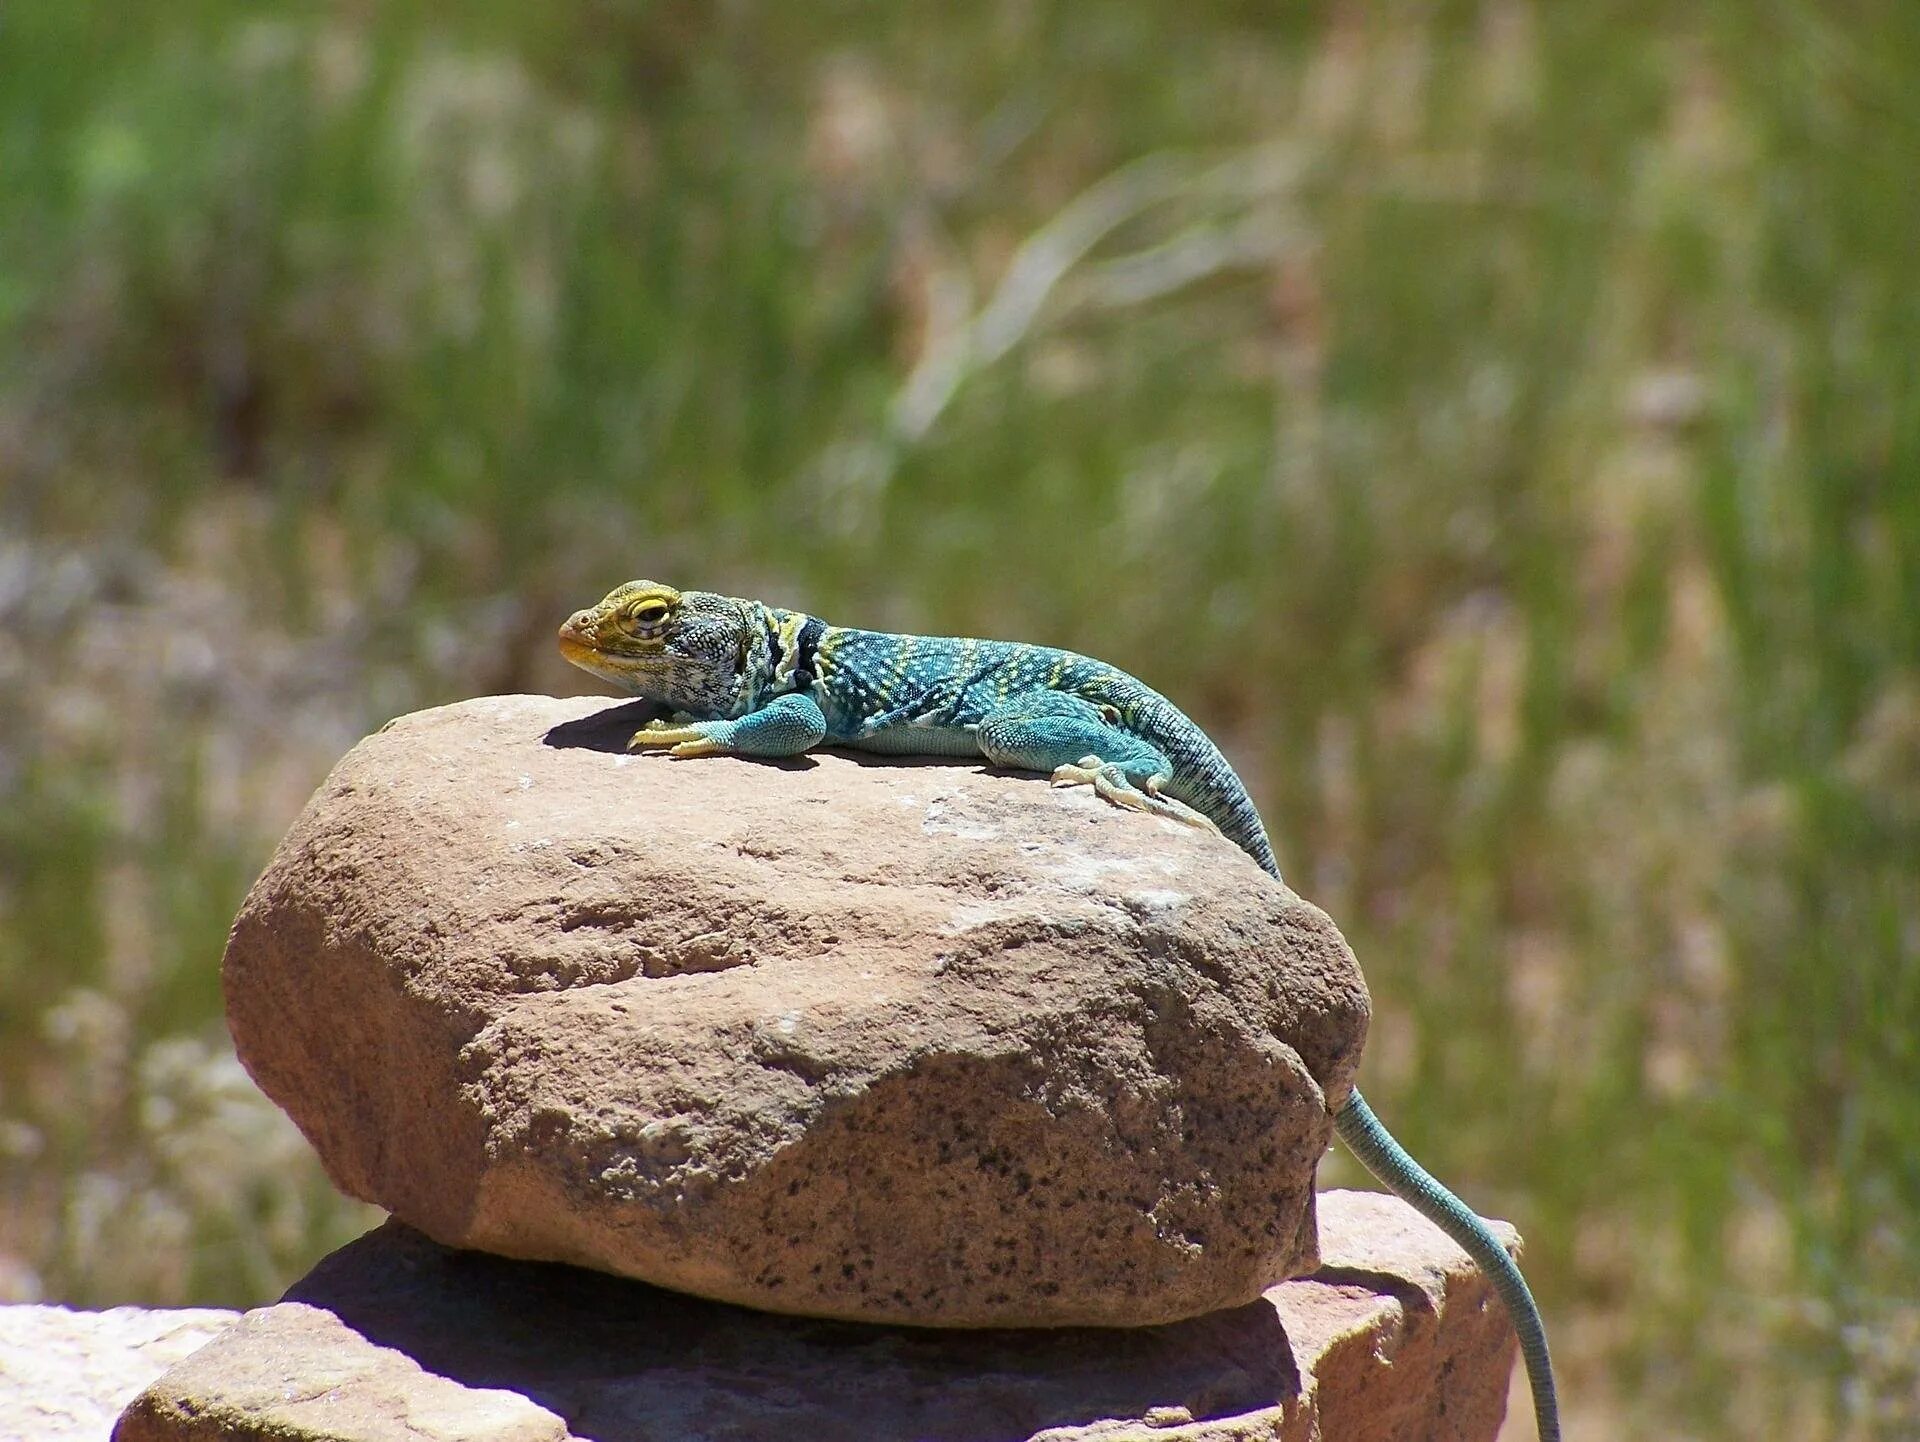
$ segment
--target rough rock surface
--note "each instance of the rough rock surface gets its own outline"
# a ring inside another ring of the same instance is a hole
[[[401,718],[354,748],[322,785],[245,902],[224,962],[229,1024],[246,1067],[311,1139],[336,1183],[449,1245],[601,1268],[716,1299],[808,1315],[940,1325],[1145,1325],[1243,1304],[1316,1262],[1312,1179],[1365,1036],[1367,996],[1350,951],[1329,920],[1216,836],[976,764],[870,761],[827,753],[789,763],[626,756],[642,705],[499,696]]]
[[[0,1438],[52,1442],[103,1442],[127,1402],[168,1369],[238,1321],[238,1312],[212,1309],[150,1310],[130,1306],[89,1312],[49,1305],[0,1306]]]
[[[323,1442],[512,1442],[811,1439],[821,1442],[1012,1442],[1016,1439],[1117,1442],[1484,1442],[1498,1432],[1516,1348],[1503,1311],[1465,1255],[1402,1204],[1375,1194],[1332,1192],[1321,1199],[1326,1267],[1314,1277],[1277,1284],[1255,1303],[1156,1329],[940,1332],[808,1320],[751,1312],[577,1269],[450,1252],[393,1222],[331,1256],[280,1305],[259,1310],[137,1398],[114,1433],[119,1442]]]

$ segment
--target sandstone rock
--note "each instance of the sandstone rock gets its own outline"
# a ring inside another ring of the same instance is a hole
[[[1330,921],[1217,837],[979,765],[865,761],[828,753],[790,763],[627,756],[621,747],[646,710],[591,700],[506,696],[404,717],[356,747],[325,781],[249,896],[225,956],[229,1022],[243,1063],[312,1140],[336,1183],[450,1245],[590,1265],[722,1300],[803,1314],[945,1325],[1142,1324],[1248,1303],[1274,1281],[1315,1264],[1312,1180],[1364,1037],[1367,996],[1350,952]]]
[[[130,1306],[88,1312],[52,1305],[0,1306],[0,1438],[32,1439],[36,1442],[100,1442],[108,1436],[116,1417],[132,1398],[172,1366],[233,1324],[240,1314],[216,1309],[149,1310]]]
[[[1516,1348],[1503,1312],[1476,1268],[1437,1231],[1390,1197],[1336,1192],[1322,1197],[1322,1244],[1331,1262],[1316,1277],[1277,1284],[1252,1304],[1167,1326],[1124,1330],[930,1331],[799,1319],[748,1311],[577,1269],[447,1251],[393,1222],[330,1257],[280,1305],[260,1310],[160,1380],[127,1409],[116,1442],[441,1442],[533,1442],[727,1439],[731,1442],[1015,1442],[1147,1442],[1485,1442],[1498,1432]]]

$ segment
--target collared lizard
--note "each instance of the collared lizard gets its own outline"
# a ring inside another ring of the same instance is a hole
[[[1278,880],[1278,867],[1258,812],[1230,764],[1202,730],[1164,697],[1115,667],[1069,651],[1020,643],[885,633],[832,626],[812,616],[747,600],[640,580],[618,587],[597,604],[572,615],[559,631],[561,653],[576,666],[676,712],[637,731],[630,748],[687,757],[727,754],[769,758],[795,756],[823,744],[898,755],[982,756],[995,765],[1050,774],[1055,785],[1088,785],[1112,803],[1218,831]],[[1520,1340],[1542,1442],[1558,1439],[1557,1401],[1543,1322],[1520,1271],[1481,1219],[1419,1166],[1386,1131],[1355,1087],[1333,1115],[1337,1132],[1375,1177],[1458,1243],[1487,1275],[1509,1311]]]

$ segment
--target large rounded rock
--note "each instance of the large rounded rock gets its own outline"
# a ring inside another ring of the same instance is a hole
[[[1143,1324],[1244,1303],[1316,1262],[1313,1175],[1360,1052],[1368,1003],[1352,954],[1328,920],[1219,838],[1027,778],[956,763],[871,762],[828,753],[789,763],[627,756],[620,748],[644,710],[592,700],[507,696],[404,717],[354,748],[322,785],[247,899],[225,956],[229,1022],[243,1063],[312,1140],[336,1183],[450,1245],[585,1264],[729,1302],[822,1316],[941,1325]]]

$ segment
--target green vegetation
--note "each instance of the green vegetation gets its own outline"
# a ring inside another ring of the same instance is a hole
[[[732,6],[679,3],[97,6],[26,0],[0,14],[0,1292],[96,1304],[258,1301],[363,1224],[234,1064],[219,1022],[217,955],[246,883],[337,754],[392,713],[491,690],[575,688],[549,641],[557,619],[633,574],[757,594],[870,624],[1018,636],[1100,653],[1180,698],[1242,764],[1293,884],[1340,920],[1368,970],[1378,1007],[1366,1090],[1411,1149],[1484,1211],[1520,1221],[1577,1429],[1603,1435],[1895,1437],[1920,1427],[1920,290],[1920,9],[1908,1],[1340,7],[1327,19],[1232,3]]]

